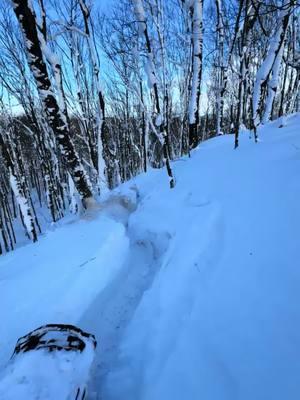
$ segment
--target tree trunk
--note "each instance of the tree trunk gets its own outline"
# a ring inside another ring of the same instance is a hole
[[[257,127],[261,121],[261,117],[265,109],[264,100],[262,94],[263,90],[270,82],[272,71],[275,79],[278,75],[282,54],[285,36],[289,23],[290,16],[294,1],[286,0],[283,8],[280,14],[279,21],[279,25],[270,41],[270,46],[266,57],[257,72],[254,86],[252,102],[253,103],[252,108],[253,109],[252,124],[254,131],[255,140],[257,141]],[[265,122],[269,115],[270,111],[269,103],[273,102],[274,97],[270,90],[273,91],[272,87],[277,87],[277,80],[274,79],[274,86],[271,81],[269,88],[270,95],[267,98],[267,113],[265,116]]]
[[[200,109],[201,79],[202,81],[202,64],[203,42],[203,15],[202,17],[203,9],[203,0],[194,0],[192,10],[191,8],[192,16],[192,46],[193,52],[192,75],[192,81],[189,105],[189,143],[191,148],[195,148],[199,142],[199,135]]]
[[[173,174],[170,163],[170,158],[168,148],[168,139],[167,133],[165,127],[165,123],[160,105],[158,86],[157,76],[153,59],[152,49],[147,27],[144,9],[142,0],[134,0],[135,14],[138,22],[139,28],[139,34],[144,37],[145,41],[147,54],[148,64],[146,70],[149,85],[153,88],[154,96],[154,107],[157,114],[155,124],[158,128],[160,133],[162,134],[162,138],[163,154],[169,179],[170,188],[174,188],[175,184],[175,180]]]
[[[28,58],[28,63],[37,85],[38,93],[44,109],[45,115],[49,124],[53,131],[60,148],[63,157],[77,189],[83,200],[93,197],[91,185],[71,139],[70,134],[65,116],[59,106],[54,94],[49,77],[46,65],[44,61],[40,43],[38,36],[36,21],[35,15],[27,0],[13,0],[14,10],[24,35],[24,39]]]

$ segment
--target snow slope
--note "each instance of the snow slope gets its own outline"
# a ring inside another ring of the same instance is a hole
[[[244,134],[238,151],[232,151],[232,137],[219,137],[202,144],[193,154],[191,159],[179,160],[176,164],[177,187],[170,192],[162,180],[139,177],[136,183],[143,199],[129,222],[136,234],[146,228],[151,232],[170,234],[169,246],[162,258],[162,265],[150,289],[145,293],[127,330],[119,356],[119,363],[104,383],[103,398],[108,399],[130,398],[147,400],[164,399],[214,400],[219,399],[289,399],[298,399],[300,390],[300,273],[299,254],[300,212],[299,207],[300,185],[300,115],[289,118],[286,127],[278,129],[278,122],[270,124],[260,132],[261,142],[256,145]]]
[[[299,208],[300,186],[300,115],[288,117],[285,127],[279,129],[276,120],[259,131],[261,142],[255,145],[246,132],[242,135],[239,148],[233,151],[233,136],[222,136],[203,143],[193,153],[191,159],[183,158],[173,163],[177,181],[176,189],[168,189],[168,179],[164,170],[153,170],[118,189],[99,211],[85,220],[67,224],[42,238],[39,243],[26,246],[0,258],[0,319],[0,368],[4,369],[18,337],[44,323],[59,322],[72,323],[96,335],[98,342],[97,355],[90,382],[90,399],[115,399],[148,400],[171,399],[207,400],[228,399],[254,400],[298,399],[300,390],[300,277],[299,250],[300,212]]]
[[[0,336],[2,344],[8,340],[14,344],[18,337],[40,325],[51,322],[74,324],[79,316],[84,313],[101,287],[107,285],[114,271],[119,269],[128,250],[128,240],[123,226],[104,217],[91,222],[81,221],[64,227],[43,237],[36,246],[29,245],[19,249],[1,258],[1,321],[6,322],[0,325]],[[15,338],[11,336],[11,330],[16,330]],[[115,250],[114,254],[110,253],[113,246]]]

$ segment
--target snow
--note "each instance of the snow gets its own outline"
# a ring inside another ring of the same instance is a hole
[[[0,369],[6,363],[13,351],[17,339],[37,327],[49,323],[76,324],[89,307],[100,291],[111,281],[121,268],[128,251],[129,245],[123,224],[116,222],[104,215],[97,217],[88,215],[77,223],[71,222],[57,230],[49,233],[40,239],[36,246],[27,245],[1,258],[0,263],[0,281],[2,302],[0,312],[0,317],[3,322],[0,327],[0,344],[1,348]]]
[[[158,127],[160,127],[162,125],[163,121],[163,116],[160,114],[159,113],[156,117],[155,121],[155,125]]]
[[[283,46],[281,46],[277,54],[273,65],[271,70],[272,72],[272,76],[269,80],[268,83],[268,92],[264,114],[262,119],[262,123],[267,123],[270,119],[273,104],[279,82],[279,72],[280,70],[283,53]]]
[[[93,343],[86,340],[83,352],[69,351],[62,350],[49,352],[44,349],[31,351],[14,356],[5,371],[5,373],[0,382],[0,398],[7,400],[25,399],[62,400],[67,399],[71,391],[74,399],[79,387],[83,390],[88,378],[89,370],[94,357],[94,348]]]
[[[98,342],[97,352],[89,383],[89,399],[118,400],[122,398],[135,400],[188,399],[297,400],[300,387],[300,293],[299,247],[300,213],[299,206],[300,138],[299,134],[300,114],[285,118],[285,126],[279,129],[280,121],[276,121],[259,128],[260,142],[256,144],[246,131],[241,133],[239,149],[233,151],[233,135],[223,135],[205,142],[192,152],[191,158],[181,158],[172,164],[178,183],[172,191],[168,187],[168,178],[165,170],[150,170],[117,189],[95,209],[84,215],[80,221],[68,223],[43,237],[38,243],[23,247],[0,258],[1,303],[0,308],[0,370],[7,372],[10,364],[6,365],[18,337],[45,323],[72,323],[95,335]]]
[[[150,89],[152,89],[157,82],[155,68],[154,64],[153,59],[152,53],[148,53],[148,57],[144,65],[145,72],[147,77],[147,82],[149,90]]]
[[[143,1],[141,0],[134,0],[133,4],[134,8],[134,10],[137,20],[139,28],[139,35],[141,35],[142,36],[146,27],[145,24],[145,14],[144,10]]]
[[[144,194],[141,187],[141,205],[128,221],[138,238],[146,228],[155,235],[169,234],[169,243],[161,259],[161,266],[150,289],[145,292],[122,341],[118,362],[104,383],[103,397],[107,399],[210,399],[297,399],[300,387],[299,377],[300,367],[300,338],[298,333],[300,322],[299,291],[300,273],[297,262],[300,213],[297,201],[299,195],[300,143],[299,131],[300,116],[290,118],[287,128],[278,129],[277,122],[260,131],[262,141],[256,146],[247,135],[242,135],[240,152],[232,151],[232,136],[225,136],[211,140],[199,147],[190,160],[179,160],[175,170],[178,180],[176,188],[169,192],[162,181],[159,185],[148,178]]]

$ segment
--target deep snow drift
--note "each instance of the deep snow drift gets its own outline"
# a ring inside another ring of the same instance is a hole
[[[203,143],[192,154],[191,159],[183,158],[173,163],[177,184],[174,190],[169,189],[165,170],[153,170],[120,187],[100,210],[84,220],[68,224],[46,235],[36,244],[26,246],[0,258],[0,288],[1,292],[0,315],[0,371],[5,375],[5,367],[18,337],[45,323],[72,323],[96,335],[98,342],[97,355],[90,382],[90,399],[115,399],[148,400],[171,399],[207,400],[228,399],[254,400],[298,399],[300,391],[300,266],[299,262],[300,212],[300,115],[288,117],[285,127],[279,128],[277,120],[260,129],[260,142],[255,144],[246,131],[242,135],[239,148],[233,151],[233,136],[222,136]],[[0,374],[0,400],[5,399],[5,388]]]

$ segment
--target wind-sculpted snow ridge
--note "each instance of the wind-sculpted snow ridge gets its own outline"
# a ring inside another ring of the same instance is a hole
[[[151,170],[117,189],[96,210],[90,210],[85,219],[68,224],[46,235],[37,244],[24,247],[0,258],[1,319],[0,334],[0,369],[8,360],[18,337],[46,323],[61,323],[74,324],[95,335],[98,342],[95,364],[92,370],[89,399],[117,400],[121,399],[142,400],[182,399],[197,400],[267,400],[298,400],[300,389],[300,291],[299,247],[300,215],[299,203],[300,191],[300,115],[293,116],[260,127],[260,142],[255,144],[248,131],[242,131],[238,150],[233,151],[233,135],[224,135],[205,142],[192,152],[191,158],[182,158],[172,164],[178,182],[174,189],[169,190],[167,173],[163,170]]]

